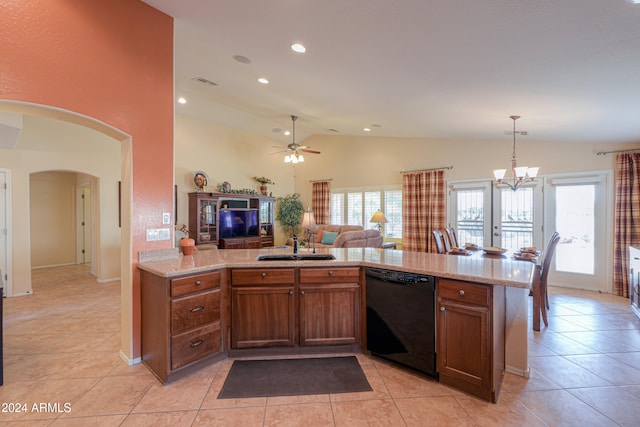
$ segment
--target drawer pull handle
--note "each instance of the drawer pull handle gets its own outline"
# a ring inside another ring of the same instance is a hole
[[[304,296],[305,294],[305,292],[303,291],[301,291],[301,295]]]
[[[196,286],[200,286],[201,285],[201,281],[200,280],[196,280],[195,283]]]
[[[464,290],[460,290],[459,293],[460,296],[464,296],[465,294]]]
[[[291,291],[293,290],[289,291],[289,295],[293,295],[293,291]]]
[[[261,275],[261,277],[266,277],[266,273],[264,272],[262,272]]]
[[[440,311],[443,312],[445,311],[445,307],[440,307]]]
[[[190,343],[190,347],[193,348],[200,346],[200,345],[205,343],[205,340],[203,339],[198,340],[200,341],[192,342]]]
[[[205,308],[204,306],[200,306],[198,307],[192,308],[191,311],[192,312],[194,313],[197,312],[204,310]]]
[[[333,274],[333,271],[329,271],[328,274],[330,276],[334,275]]]

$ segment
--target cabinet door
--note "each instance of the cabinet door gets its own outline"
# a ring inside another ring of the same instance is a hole
[[[231,289],[232,305],[232,325],[231,332],[232,338],[231,347],[236,349],[256,347],[291,346],[295,345],[295,323],[294,286],[263,286],[259,287],[235,286]]]
[[[307,346],[318,345],[328,345],[351,344],[360,343],[360,286],[356,283],[344,283],[342,284],[308,285],[300,285],[300,343]]]
[[[489,307],[460,304],[454,301],[443,299],[439,301],[438,321],[437,356],[438,371],[443,382],[459,386],[463,383],[473,386],[471,392],[477,387],[489,389],[491,384],[490,335],[490,314]]]

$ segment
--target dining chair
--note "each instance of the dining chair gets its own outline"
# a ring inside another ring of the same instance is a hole
[[[448,227],[449,228],[445,228],[445,232],[446,232],[452,247],[459,247],[459,246],[456,233],[454,228]]]
[[[438,230],[433,230],[432,233],[436,246],[437,253],[441,254],[445,254],[444,241],[444,237],[442,231]]]
[[[545,325],[548,326],[547,311],[550,308],[548,294],[548,276],[552,260],[555,254],[555,251],[560,239],[560,233],[554,232],[550,238],[544,253],[543,265],[535,270],[540,274],[539,278],[538,295],[534,295],[534,298],[538,298],[539,312],[534,314],[536,316],[540,315]]]
[[[451,252],[452,248],[452,244],[451,243],[448,235],[446,231],[447,230],[439,230],[442,236],[442,240],[444,245],[444,252],[447,253]]]

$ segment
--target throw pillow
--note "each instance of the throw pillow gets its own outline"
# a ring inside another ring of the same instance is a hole
[[[322,238],[324,231],[325,230],[318,230],[316,238],[316,243],[320,243],[322,242]]]
[[[329,245],[333,245],[339,233],[337,232],[329,232],[325,231],[322,236],[322,238],[321,243],[324,244]]]

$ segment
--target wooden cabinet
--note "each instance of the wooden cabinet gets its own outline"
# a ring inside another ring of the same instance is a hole
[[[253,238],[240,238],[220,239],[219,244],[220,249],[258,249],[263,247],[262,244],[261,238],[257,237]]]
[[[222,249],[241,249],[260,248],[274,245],[274,197],[229,193],[195,192],[189,194],[189,237],[195,240],[196,245],[202,245],[213,244],[217,245]],[[225,238],[224,230],[220,231],[220,209],[235,209],[233,208],[254,210],[258,211],[258,222],[257,227],[259,234],[254,237],[230,238]]]
[[[231,349],[285,346],[289,347],[352,344],[359,344],[361,335],[361,288],[359,282],[359,268],[313,268],[235,269],[231,271]]]
[[[263,196],[259,198],[259,215],[260,225],[261,247],[267,247],[274,246],[274,217],[275,199],[272,197],[267,197]]]
[[[218,198],[216,193],[211,193],[197,192],[195,193],[189,193],[189,237],[195,240],[196,245],[213,244],[218,244],[218,231],[217,227],[218,221]]]
[[[225,355],[221,354],[221,276],[219,271],[203,274],[171,279],[163,278],[142,270],[141,277],[141,330],[142,362],[165,384],[186,375]]]
[[[440,381],[496,403],[504,373],[504,287],[479,284],[440,278],[437,285],[437,365]]]
[[[295,342],[295,306],[294,302],[295,276],[295,269],[237,269],[231,271],[231,299],[231,330],[232,348],[247,348],[285,346],[293,346]]]
[[[306,346],[313,345],[328,345],[355,344],[360,342],[361,320],[359,273],[359,268],[301,268],[300,273],[300,284],[299,288],[300,300],[300,345]]]

